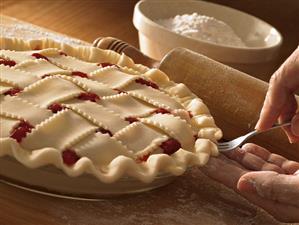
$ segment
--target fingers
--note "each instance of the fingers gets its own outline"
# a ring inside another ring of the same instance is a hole
[[[299,207],[299,176],[287,175],[281,174],[271,171],[265,171],[261,172],[250,172],[246,174],[241,177],[238,183],[238,190],[242,193],[247,193],[256,194],[262,198],[297,207]]]
[[[269,175],[262,175],[255,180],[256,176],[253,173],[270,173],[279,174],[271,171],[265,172],[250,172],[236,162],[227,158],[220,153],[219,157],[211,157],[208,163],[200,170],[208,176],[217,181],[222,183],[228,187],[233,189],[255,204],[263,208],[271,214],[277,219],[281,221],[290,222],[299,221],[299,213],[298,215],[299,206],[293,204],[289,204],[288,200],[292,199],[291,202],[295,201],[299,203],[297,193],[294,194],[290,192],[292,197],[288,198],[284,197],[282,193],[280,195],[276,194],[282,187],[276,187],[274,191],[271,191],[271,185],[275,185],[275,181],[266,185],[269,189],[263,186],[263,182],[268,179]],[[251,148],[249,143],[246,149],[251,149],[252,152],[247,152],[254,156],[265,161],[269,158],[271,160],[277,164],[282,166],[288,162],[292,162],[276,154],[272,154],[264,148]],[[293,169],[294,172],[297,167],[298,175],[288,175],[291,177],[297,177],[299,182],[299,162]],[[296,182],[290,182],[281,180],[279,184],[281,186],[295,183],[296,186]],[[263,193],[269,191],[273,194],[274,198],[268,196]],[[283,190],[285,196],[289,195],[288,189]],[[283,199],[286,201],[278,202],[278,199]],[[297,189],[299,193],[299,186],[292,188]],[[257,194],[257,189],[261,195]],[[258,185],[254,186],[253,187],[253,183]],[[254,147],[256,145],[250,144]],[[237,154],[236,157],[241,156]],[[269,198],[265,198],[266,195]]]
[[[226,153],[226,156],[238,162],[247,169],[257,171],[275,171],[279,173],[284,173],[285,171],[279,166],[275,164],[267,162],[266,160],[270,153],[271,152],[267,152],[267,150],[258,148],[259,146],[254,145],[250,145],[248,146],[243,146],[242,149],[237,149],[237,150]],[[250,149],[250,151],[246,150]]]
[[[298,169],[299,171],[299,163],[294,161],[289,160],[284,157],[274,153],[269,152],[267,149],[251,143],[250,143],[243,145],[242,149],[246,152],[254,155],[264,160],[264,161],[277,166],[284,172],[279,172],[279,170],[269,170],[271,171],[275,171],[279,173],[294,174]],[[259,169],[262,170],[266,170],[264,169]]]
[[[276,202],[272,200],[264,199],[266,198],[261,197],[255,193],[246,192],[242,190],[238,192],[251,202],[259,206],[264,209],[272,215],[278,220],[284,222],[298,222],[299,218],[298,207],[286,204]]]
[[[260,115],[260,117],[255,127],[255,129],[260,130],[264,130],[270,128],[277,120],[287,99],[290,94],[289,91],[284,90],[280,90],[279,86],[281,82],[282,84],[281,78],[276,78],[279,76],[274,74],[271,78],[269,85],[269,88],[265,98],[264,102]],[[277,96],[280,95],[280,97]]]
[[[248,143],[243,146],[242,149],[238,149],[234,151],[229,152],[225,154],[227,157],[238,162],[248,170],[261,171],[274,171],[283,174],[292,174],[299,169],[299,163],[294,161],[289,160],[284,157],[274,153],[269,152],[268,150],[252,143]]]
[[[283,111],[285,106],[289,106],[287,104],[288,99],[294,96],[295,90],[299,88],[299,50],[298,48],[274,74],[271,78],[269,85],[269,87],[260,116],[260,118],[255,128],[259,130],[264,130],[270,128],[277,120],[280,115]],[[297,102],[296,107],[297,109]]]
[[[205,166],[201,168],[201,171],[208,176],[213,179],[235,190],[237,189],[237,184],[241,176],[247,172],[247,171],[234,161],[231,160],[222,155],[217,156],[219,157],[211,157],[208,162]]]

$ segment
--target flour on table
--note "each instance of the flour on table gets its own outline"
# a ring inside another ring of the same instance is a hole
[[[39,29],[33,25],[29,24],[22,24],[17,22],[10,24],[2,24],[0,21],[1,29],[1,35],[2,37],[11,38],[19,37],[21,35],[23,39],[27,40],[42,39],[46,38],[55,40],[56,41],[78,46],[79,45],[87,45],[84,42],[74,38],[69,37],[65,35],[61,34],[52,33],[42,29]]]
[[[233,46],[238,47],[246,47],[245,43],[242,40],[234,31],[229,25],[224,22],[212,17],[201,15],[197,13],[192,14],[176,15],[175,17],[157,20],[156,22],[161,25],[170,30],[182,35],[205,41],[212,42],[218,44]]]

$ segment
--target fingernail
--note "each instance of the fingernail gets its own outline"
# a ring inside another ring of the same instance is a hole
[[[252,193],[256,193],[255,182],[252,180],[245,179],[241,179],[238,184],[238,189],[243,192]]]
[[[291,128],[292,132],[295,136],[299,136],[299,116],[296,116],[292,119],[292,123]]]

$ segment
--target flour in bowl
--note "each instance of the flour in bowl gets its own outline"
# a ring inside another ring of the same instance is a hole
[[[198,39],[205,41],[214,42],[212,43],[240,47],[245,47],[245,44],[229,25],[224,22],[208,16],[198,14],[197,13],[190,14],[178,15],[174,17],[165,19],[160,19],[156,21],[159,24],[170,30],[182,35]]]

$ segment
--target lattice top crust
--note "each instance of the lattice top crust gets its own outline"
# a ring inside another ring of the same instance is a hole
[[[145,67],[134,63],[129,57],[107,50],[102,50],[92,47],[75,47],[49,40],[24,41],[20,39],[1,38],[0,63],[0,98],[1,102],[0,119],[0,157],[11,156],[27,167],[36,168],[46,165],[54,165],[70,176],[78,176],[84,173],[92,174],[102,182],[111,183],[123,176],[132,176],[144,182],[151,182],[158,173],[182,174],[188,166],[205,164],[211,155],[216,156],[218,152],[216,143],[222,136],[221,130],[216,125],[205,104],[184,85],[172,82],[162,71]]]

